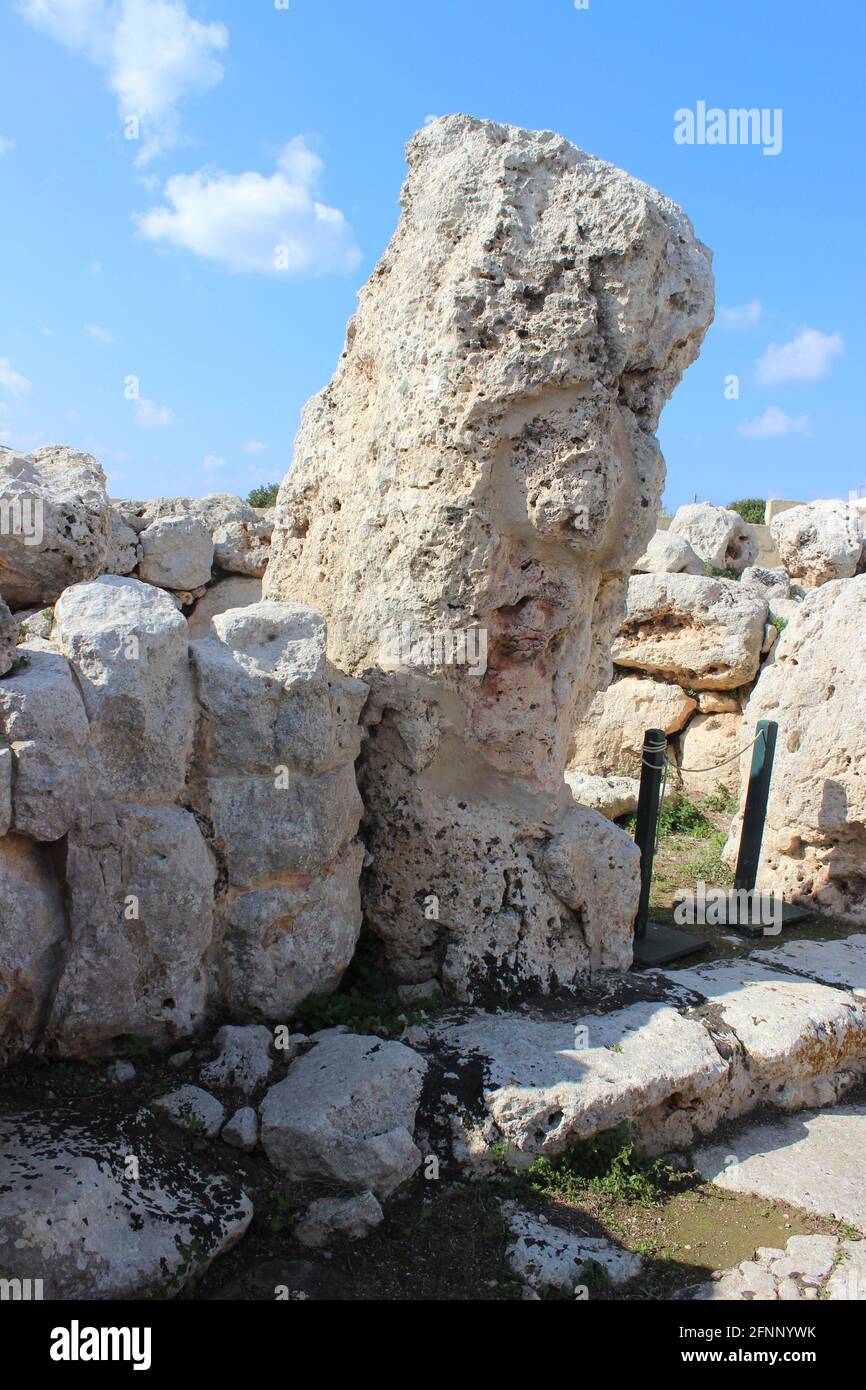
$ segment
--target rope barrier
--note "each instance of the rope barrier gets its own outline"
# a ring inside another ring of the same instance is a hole
[[[765,738],[765,733],[763,729],[750,743],[720,762],[703,768],[688,768],[670,762],[665,754],[664,760],[665,776],[668,765],[674,767],[677,771],[692,774],[710,772],[722,767],[735,760],[754,747],[759,740]],[[642,757],[641,761],[644,766],[653,767],[654,765]],[[663,800],[664,790],[661,795]]]

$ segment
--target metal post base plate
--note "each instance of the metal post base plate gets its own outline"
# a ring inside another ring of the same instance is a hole
[[[782,917],[780,929],[800,925],[812,919],[814,913],[808,908],[785,902],[782,906]],[[761,938],[769,934],[776,936],[776,932],[768,933],[765,927],[759,924],[753,926],[747,923],[742,924],[731,923],[725,929],[748,938]]]
[[[681,958],[694,954],[708,944],[705,940],[683,931],[650,921],[647,925],[645,935],[634,938],[634,964],[641,967],[662,965]]]

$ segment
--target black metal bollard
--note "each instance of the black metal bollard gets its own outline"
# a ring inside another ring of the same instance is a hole
[[[756,726],[757,741],[754,745],[735,876],[735,889],[753,890],[756,882],[773,765],[778,726],[775,721],[759,720]]]
[[[667,746],[667,735],[660,729],[650,729],[645,732],[642,755],[641,777],[634,839],[641,852],[641,890],[635,932],[635,937],[638,941],[646,936],[660,799],[661,785]]]

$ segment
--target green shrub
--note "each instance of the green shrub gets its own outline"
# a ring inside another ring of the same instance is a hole
[[[747,498],[729,502],[728,507],[739,514],[746,522],[759,525],[764,523],[766,504],[765,499],[757,498]]]
[[[246,500],[253,507],[264,509],[269,508],[275,505],[279,486],[278,482],[254,487],[249,493]]]

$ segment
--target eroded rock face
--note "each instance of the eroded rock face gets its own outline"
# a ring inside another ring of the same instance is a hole
[[[752,527],[733,510],[708,503],[694,503],[680,507],[671,522],[670,532],[685,538],[700,559],[718,569],[727,569],[737,574],[754,563],[759,548]]]
[[[10,670],[16,659],[18,654],[16,650],[18,639],[18,625],[5,602],[0,595],[0,676],[4,675]]]
[[[328,619],[330,654],[339,667],[370,681],[372,734],[361,765],[370,852],[366,911],[400,978],[415,981],[440,973],[460,997],[496,989],[568,987],[594,958],[625,966],[628,953],[607,952],[567,901],[578,895],[549,881],[545,848],[572,828],[563,773],[569,732],[609,670],[608,645],[621,615],[625,576],[651,536],[664,470],[654,433],[661,408],[697,351],[712,311],[710,260],[682,213],[661,195],[556,137],[456,116],[430,124],[410,142],[402,218],[390,248],[363,291],[334,380],[306,409],[293,465],[280,491],[265,594],[310,603]],[[618,916],[611,938],[624,940]]]
[[[0,527],[0,592],[13,609],[55,601],[66,586],[96,577],[103,570],[109,550],[112,520],[104,472],[93,456],[64,446],[48,446],[22,456],[0,446],[0,494],[4,511],[4,525]]]
[[[142,532],[154,524],[174,518],[197,522],[209,534],[213,547],[213,562],[219,571],[261,578],[268,562],[270,538],[274,522],[237,496],[227,494],[209,494],[202,498],[157,498],[142,502],[126,501],[116,504],[127,525],[137,532]],[[169,587],[192,588],[196,585],[171,585]]]
[[[778,639],[772,663],[765,668],[745,710],[745,740],[753,739],[758,719],[774,719],[779,726],[757,887],[776,891],[786,899],[813,903],[821,912],[857,924],[866,923],[866,873],[863,856],[866,845],[866,789],[862,775],[866,750],[866,695],[860,646],[854,638],[866,622],[866,575],[827,584],[807,596]],[[732,853],[739,836],[739,822],[735,821],[727,849]],[[749,759],[744,759],[741,773],[746,779]]]
[[[773,519],[770,528],[773,540],[785,568],[790,575],[811,588],[831,581],[854,576],[860,561],[863,545],[862,520],[857,508],[839,501],[822,500],[791,508]]]
[[[636,575],[629,581],[626,619],[613,643],[612,652],[616,666],[639,670],[693,689],[733,689],[753,681],[759,667],[768,604],[757,593],[725,579],[684,575],[649,575]]]
[[[0,1062],[20,1054],[35,1042],[44,1023],[66,940],[66,929],[61,890],[47,851],[21,835],[7,834],[0,839]]]
[[[359,713],[368,692],[364,682],[339,674],[326,659],[326,627],[319,615],[298,605],[264,602],[214,616],[209,638],[190,644],[200,713],[189,789],[195,809],[210,829],[210,837],[227,882],[218,907],[222,942],[221,987],[231,1012],[244,1019],[255,1015],[284,1021],[312,990],[322,993],[334,988],[353,955],[361,923],[358,881],[364,851],[356,838],[362,808],[353,767],[360,745]]]
[[[683,729],[697,705],[696,700],[677,685],[630,675],[615,681],[604,691],[595,696],[585,717],[576,727],[570,746],[569,767],[589,768],[600,774],[624,774],[640,778],[643,741],[646,729],[657,728],[671,736]]]

